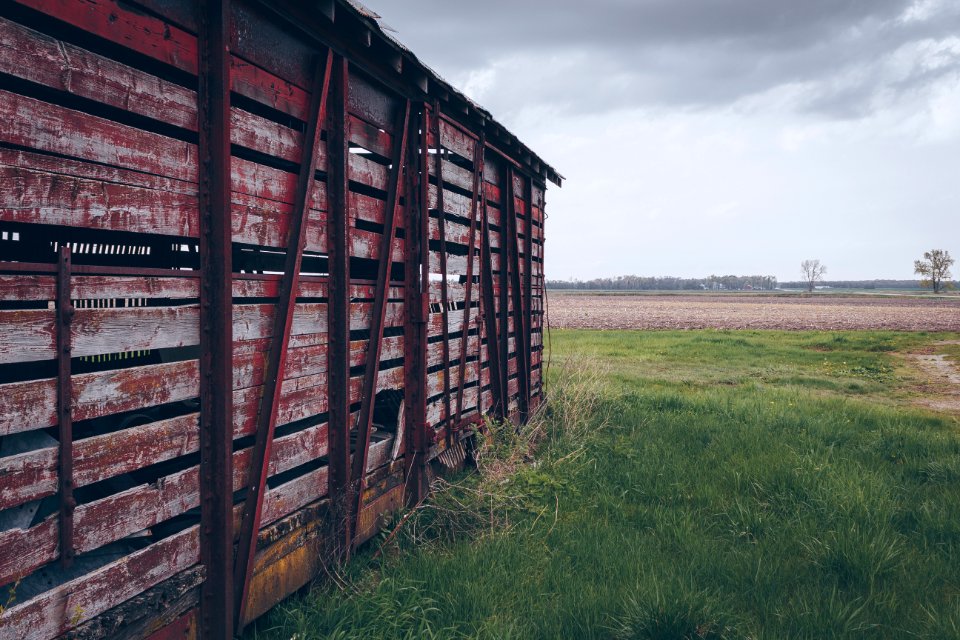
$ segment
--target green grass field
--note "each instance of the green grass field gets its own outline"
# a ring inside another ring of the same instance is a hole
[[[922,381],[895,352],[909,351],[955,335],[887,333],[745,332],[565,332],[553,332],[550,412],[520,437],[496,429],[481,454],[481,473],[464,474],[439,491],[432,505],[412,515],[388,544],[376,539],[340,576],[282,604],[247,634],[251,638],[897,638],[960,638],[960,419],[911,406]]]

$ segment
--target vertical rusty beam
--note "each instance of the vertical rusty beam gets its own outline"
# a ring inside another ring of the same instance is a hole
[[[452,443],[453,425],[451,420],[450,381],[449,305],[448,292],[447,255],[445,217],[443,191],[443,160],[441,152],[440,133],[440,115],[438,102],[434,102],[432,114],[432,127],[434,139],[435,152],[434,156],[436,180],[441,279],[441,310],[443,326],[442,331],[442,354],[444,366],[443,381],[443,403],[444,409],[443,420],[448,445]]]
[[[333,63],[327,131],[328,169],[327,177],[328,215],[327,233],[329,274],[327,311],[328,321],[328,384],[329,490],[335,527],[336,547],[345,557],[349,557],[351,537],[348,513],[350,501],[349,489],[350,438],[349,361],[349,196],[348,169],[349,157],[347,108],[349,79],[348,60],[337,54]]]
[[[502,407],[504,418],[510,418],[509,363],[510,358],[509,349],[510,287],[509,273],[510,267],[510,237],[507,232],[509,223],[508,219],[512,197],[512,179],[508,164],[505,162],[500,165],[500,196],[499,253],[499,330],[500,368],[502,396]]]
[[[500,340],[498,336],[498,331],[496,313],[496,306],[493,283],[492,254],[490,239],[492,231],[489,224],[485,183],[482,183],[483,213],[482,218],[481,267],[481,286],[483,301],[483,316],[487,340],[488,360],[493,398],[493,412],[495,417],[502,418],[506,415],[504,401],[506,389],[502,387],[504,380],[501,373]]]
[[[206,640],[213,638],[230,639],[233,635],[233,617],[232,445],[233,423],[232,388],[232,243],[230,217],[230,180],[231,174],[229,68],[230,0],[203,0],[199,5],[198,89],[199,153],[199,251],[201,275],[200,300],[200,434],[201,562],[206,568],[206,578],[201,588],[201,635]]]
[[[533,194],[532,187],[533,181],[532,176],[528,175],[525,183],[524,196],[526,204],[525,234],[524,279],[523,287],[524,295],[526,349],[525,352],[528,381],[526,402],[528,413],[532,400],[531,382],[532,370],[532,336],[533,330],[532,315],[532,290],[533,282],[532,278],[533,236]]]
[[[406,100],[403,112],[394,131],[394,146],[391,158],[393,170],[389,178],[388,197],[385,209],[384,232],[381,239],[375,295],[370,321],[370,333],[367,346],[360,410],[357,421],[357,445],[353,461],[353,482],[355,486],[356,500],[353,506],[354,532],[359,523],[366,480],[366,470],[375,403],[383,338],[387,300],[392,262],[393,244],[396,237],[396,213],[405,166],[408,128],[411,108],[410,100]]]
[[[426,458],[426,361],[428,292],[429,251],[428,238],[428,177],[426,127],[426,104],[420,106],[419,118],[410,118],[409,147],[409,159],[407,167],[405,250],[404,401],[407,451],[405,457],[407,484],[412,501],[418,502],[427,495]]]
[[[472,184],[472,194],[470,214],[470,226],[468,236],[468,244],[467,267],[464,298],[465,302],[461,332],[461,344],[458,375],[459,385],[457,396],[457,412],[454,426],[458,427],[462,419],[464,392],[464,383],[466,372],[466,361],[468,353],[468,343],[470,324],[475,246],[477,209],[483,177],[483,150],[485,146],[485,134],[481,131],[479,141],[475,142],[473,165],[474,172]],[[481,388],[478,392],[478,406],[480,406],[482,386],[478,371],[478,384]],[[478,346],[478,362],[480,356]]]
[[[529,344],[527,336],[527,328],[520,268],[518,226],[514,185],[514,172],[512,166],[508,171],[508,185],[506,221],[506,231],[510,240],[509,255],[511,282],[511,293],[513,308],[515,343],[517,355],[519,391],[519,408],[521,421],[526,421],[528,409],[529,395]]]
[[[315,182],[320,132],[326,116],[326,105],[333,54],[329,50],[326,55],[318,58],[313,82],[308,123],[303,138],[295,203],[291,216],[284,270],[280,283],[277,306],[273,320],[272,342],[267,357],[263,387],[257,418],[256,440],[253,448],[241,529],[234,572],[234,584],[236,592],[237,630],[242,629],[248,591],[253,569],[257,535],[260,526],[263,500],[280,400],[282,383],[306,237],[305,229]]]
[[[71,247],[65,244],[60,246],[57,275],[56,300],[56,332],[58,372],[57,403],[59,434],[59,465],[58,469],[59,487],[59,538],[61,566],[66,569],[72,565],[75,555],[74,540],[74,512],[76,504],[73,494],[74,485],[73,472],[72,391],[71,359],[72,355],[71,326],[74,309],[71,300]]]

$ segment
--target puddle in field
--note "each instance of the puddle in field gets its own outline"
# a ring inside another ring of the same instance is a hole
[[[919,391],[924,395],[915,401],[922,406],[938,410],[960,413],[960,370],[945,354],[929,353],[912,353],[904,355],[914,363],[923,378]],[[936,346],[960,344],[957,340],[934,342],[931,351],[936,351]]]

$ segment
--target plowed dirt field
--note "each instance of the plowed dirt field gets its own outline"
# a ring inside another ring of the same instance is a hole
[[[552,328],[629,329],[771,329],[800,330],[885,329],[919,331],[960,331],[960,298],[908,297],[830,296],[686,295],[575,294],[549,292],[549,320]]]

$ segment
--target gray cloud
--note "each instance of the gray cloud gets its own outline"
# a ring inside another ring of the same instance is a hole
[[[626,108],[666,107],[696,109],[727,105],[783,87],[793,87],[790,109],[835,118],[857,118],[946,79],[956,83],[960,69],[960,48],[944,48],[935,55],[920,45],[942,43],[960,34],[960,2],[923,0],[911,11],[910,0],[604,0],[590,3],[565,0],[547,3],[492,0],[482,3],[455,3],[438,0],[408,0],[397,5],[377,7],[388,23],[398,28],[400,37],[429,65],[459,84],[484,69],[491,75],[477,98],[495,113],[509,120],[518,90],[526,107],[546,106],[568,113],[597,113]],[[927,57],[938,55],[937,66],[929,69]]]

